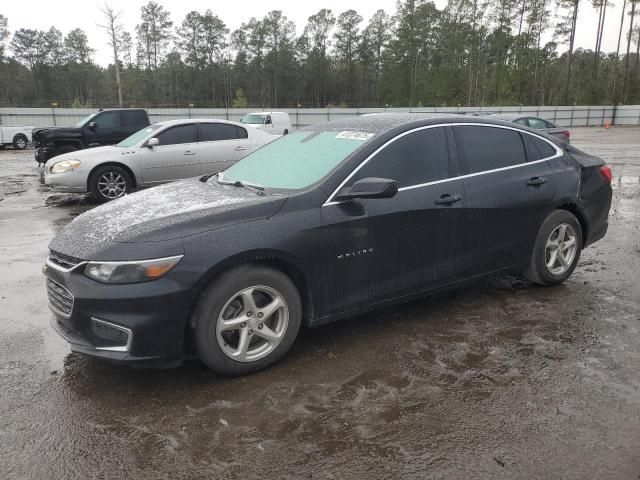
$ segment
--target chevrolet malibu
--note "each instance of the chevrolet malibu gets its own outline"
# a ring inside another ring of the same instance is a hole
[[[44,182],[58,192],[77,193],[89,193],[101,203],[123,196],[138,187],[151,186],[179,179],[215,173],[228,167],[250,152],[277,138],[264,132],[243,126],[239,123],[220,120],[196,119],[185,119],[160,122],[149,126],[135,133],[116,145],[99,147],[62,154],[49,161],[44,168]]]
[[[302,325],[311,327],[489,276],[513,272],[522,273],[537,285],[558,286],[574,272],[582,249],[605,236],[612,193],[610,169],[600,160],[547,135],[525,127],[479,117],[451,117],[382,114],[320,124],[290,134],[253,152],[223,172],[141,191],[78,216],[51,243],[45,271],[53,327],[71,344],[71,350],[120,362],[173,365],[192,352],[217,373],[235,375],[257,371],[279,360],[291,347]]]

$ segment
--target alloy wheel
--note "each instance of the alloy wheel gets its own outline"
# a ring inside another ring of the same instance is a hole
[[[99,192],[106,198],[111,199],[115,199],[123,196],[126,192],[127,183],[124,177],[120,173],[111,171],[112,172],[106,172],[99,177],[97,184]]]
[[[27,144],[26,140],[22,137],[20,137],[16,139],[16,147],[21,150],[26,148]]]
[[[219,346],[225,355],[239,362],[252,362],[268,356],[280,344],[286,333],[289,321],[289,309],[283,296],[273,288],[265,286],[251,286],[238,292],[229,299],[221,310],[216,325],[216,336]]]
[[[545,251],[545,261],[548,271],[553,275],[559,276],[567,272],[574,261],[577,250],[577,236],[574,227],[566,223],[562,223],[554,228],[547,240]]]

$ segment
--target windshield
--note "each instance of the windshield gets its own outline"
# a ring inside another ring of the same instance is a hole
[[[350,154],[363,145],[373,135],[360,132],[319,132],[300,131],[286,135],[250,154],[223,172],[219,178],[225,182],[242,182],[267,188],[282,189],[302,189],[316,182],[324,177]]]
[[[74,125],[75,128],[79,128],[84,126],[90,119],[96,115],[96,113],[93,113],[85,117]]]
[[[122,147],[127,148],[132,147],[141,141],[145,139],[151,135],[154,131],[161,127],[159,125],[151,125],[138,131],[117,144],[118,147]]]
[[[265,115],[253,114],[248,114],[243,117],[241,123],[248,124],[264,124],[265,120]]]

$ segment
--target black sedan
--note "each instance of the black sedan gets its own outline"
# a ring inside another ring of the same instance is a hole
[[[571,275],[583,248],[605,236],[611,199],[611,170],[600,160],[544,134],[517,125],[476,117],[380,114],[316,125],[293,133],[255,151],[223,173],[187,180],[139,192],[84,213],[63,229],[51,243],[45,271],[53,327],[70,342],[72,350],[116,361],[173,365],[192,352],[217,373],[236,375],[259,370],[281,358],[292,346],[301,325],[314,326],[491,275],[520,272],[539,285],[558,285]]]
[[[492,117],[490,118],[511,122],[547,133],[547,134],[552,135],[567,143],[570,143],[570,132],[567,128],[559,127],[550,121],[537,117],[527,115],[523,115],[515,113],[497,113],[490,115]]]

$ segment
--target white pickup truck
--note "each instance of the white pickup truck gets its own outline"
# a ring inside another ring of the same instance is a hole
[[[4,126],[0,125],[0,150],[10,144],[14,149],[21,150],[26,148],[29,142],[31,142],[32,130],[36,127],[30,126]]]

